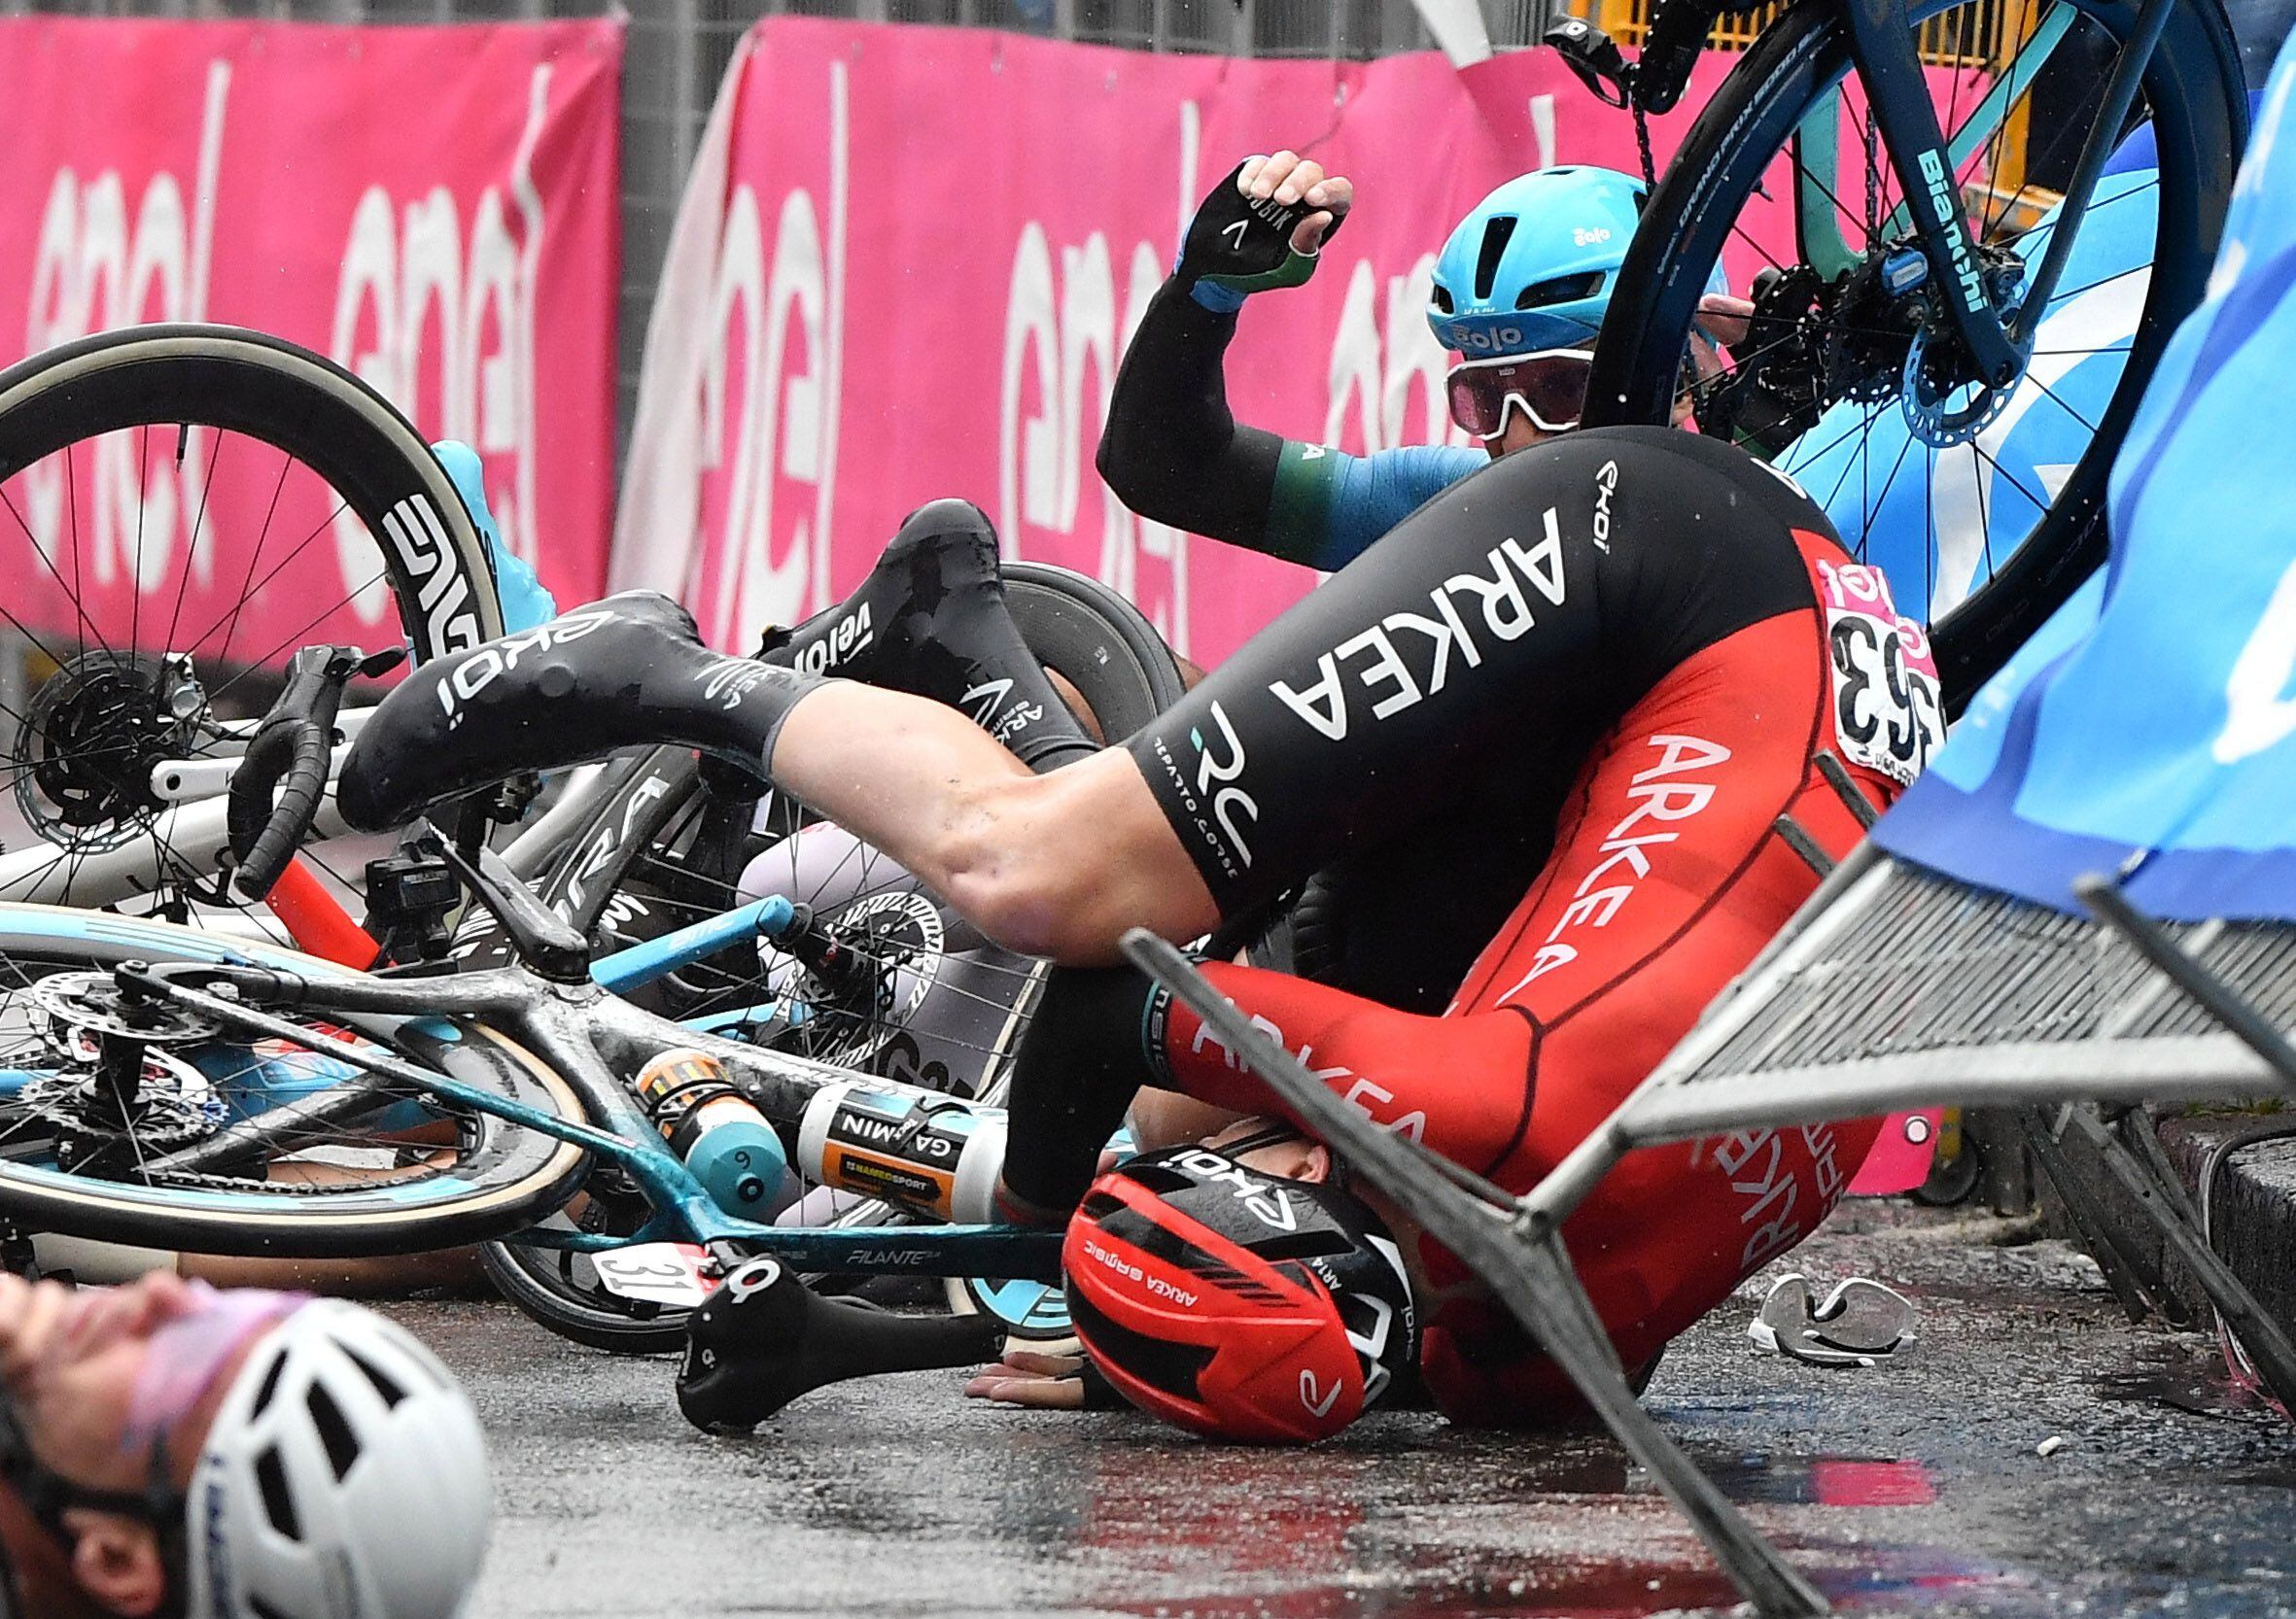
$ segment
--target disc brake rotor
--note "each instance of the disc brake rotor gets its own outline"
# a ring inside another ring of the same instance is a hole
[[[221,1023],[188,1008],[167,1002],[142,998],[131,1000],[108,972],[56,973],[37,981],[28,991],[32,1003],[48,1015],[58,1037],[73,1031],[133,1040],[147,1046],[179,1045],[210,1039],[221,1033]]]
[[[51,843],[92,852],[108,849],[139,834],[167,808],[151,789],[151,770],[159,761],[191,749],[209,704],[187,659],[92,649],[66,660],[30,700],[11,752],[18,809],[35,833]]]

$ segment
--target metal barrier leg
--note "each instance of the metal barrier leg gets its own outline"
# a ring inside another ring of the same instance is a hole
[[[2252,1361],[2259,1375],[2283,1405],[2296,1410],[2296,1348],[2234,1271],[2202,1239],[2196,1225],[2179,1217],[2180,1198],[2173,1198],[2151,1170],[2093,1109],[2074,1109],[2071,1122],[2092,1138],[2109,1171],[2139,1201],[2180,1259],[2188,1265]]]
[[[1757,1613],[1779,1617],[1827,1614],[1827,1602],[1675,1443],[1641,1405],[1627,1382],[1602,1324],[1573,1267],[1558,1232],[1535,1233],[1527,1221],[1518,1223],[1507,1248],[1505,1272],[1481,1276],[1525,1330],[1535,1335],[1631,1456],[1656,1478]]]
[[[2041,1173],[2056,1189],[2082,1247],[2096,1262],[2105,1282],[2132,1325],[2154,1313],[2170,1314],[2160,1306],[2166,1290],[2122,1249],[2113,1234],[2113,1222],[2087,1184],[2067,1160],[2058,1139],[2064,1110],[2026,1108],[2017,1110],[2017,1119]]]

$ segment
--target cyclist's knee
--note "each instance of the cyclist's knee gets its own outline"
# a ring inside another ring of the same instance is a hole
[[[1121,932],[1135,924],[1167,933],[1176,926],[1200,930],[1213,920],[1207,894],[1126,756],[1111,752],[1049,775],[1005,778],[985,784],[948,840],[944,892],[957,910],[1006,948],[1068,963],[1096,964],[1117,960]]]

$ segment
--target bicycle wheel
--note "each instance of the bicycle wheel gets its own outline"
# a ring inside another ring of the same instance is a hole
[[[121,1000],[111,969],[124,961],[249,961],[318,979],[342,973],[329,963],[170,925],[39,906],[0,905],[0,1219],[22,1228],[143,1246],[227,1255],[324,1258],[391,1256],[464,1245],[526,1227],[568,1201],[587,1167],[586,1154],[557,1139],[373,1077],[332,1055],[284,1040],[250,1040],[172,1006],[140,1009]],[[318,1032],[373,1045],[464,1083],[559,1118],[581,1119],[579,1098],[534,1056],[483,1027],[441,1016],[307,1014],[292,1019]],[[231,1150],[191,1165],[180,1154],[228,1145]],[[270,1127],[256,1136],[233,1129],[261,1114]]]
[[[183,921],[234,903],[218,878],[225,814],[218,782],[162,764],[221,760],[237,750],[273,694],[285,656],[311,639],[406,643],[419,658],[472,645],[504,630],[491,560],[451,480],[412,426],[348,370],[274,337],[224,327],[157,326],[93,336],[28,359],[0,375],[0,561],[10,580],[0,630],[0,900],[123,907]]]
[[[2202,298],[2245,134],[2247,102],[2224,15],[2208,0],[2188,0],[2172,10],[2111,173],[2100,184],[2018,381],[1996,391],[1958,385],[1893,166],[1849,69],[1848,31],[1832,4],[1797,5],[1765,30],[1704,109],[1655,190],[1624,265],[1599,342],[1587,422],[1667,422],[1674,408],[1696,308],[1719,259],[1734,291],[1757,295],[1752,328],[1691,391],[1702,430],[1750,442],[1826,505],[1853,555],[1887,573],[1901,611],[1931,623],[1948,708],[1954,712],[2104,556],[2105,484],[2112,461],[2174,327]],[[2009,297],[2056,228],[2058,192],[2100,112],[2101,88],[2139,9],[2135,0],[2056,0],[2026,10],[1920,0],[1909,9],[1962,203],[1976,243],[1976,271]],[[2139,123],[2147,123],[2156,161],[2144,164]]]
[[[826,930],[881,965],[866,998],[840,997],[795,1027],[756,1010],[805,989],[803,969],[747,948],[724,952],[636,996],[667,1016],[716,1019],[716,1030],[910,1083],[971,1093],[993,1077],[1025,1028],[1041,969],[975,935],[883,854],[770,792],[759,801],[710,792],[693,754],[665,748],[633,760],[546,877],[542,893],[570,921],[611,942],[636,942],[726,909],[744,896],[772,891],[812,906]],[[1013,562],[1004,570],[1008,598],[1024,637],[1045,666],[1072,683],[1110,740],[1131,734],[1182,693],[1176,662],[1134,606],[1100,582],[1057,567]],[[624,1353],[670,1352],[682,1343],[683,1313],[604,1293],[587,1259],[559,1251],[497,1242],[481,1250],[482,1264],[504,1296],[543,1325],[579,1343]],[[596,1233],[631,1230],[645,1212],[634,1193],[603,1170],[566,1222]]]

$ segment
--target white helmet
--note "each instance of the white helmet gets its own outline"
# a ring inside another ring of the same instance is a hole
[[[405,1330],[369,1311],[337,1300],[307,1302],[258,1342],[218,1411],[190,1488],[186,1508],[186,1619],[453,1619],[482,1565],[491,1518],[491,1488],[483,1434],[472,1405],[446,1368]]]

